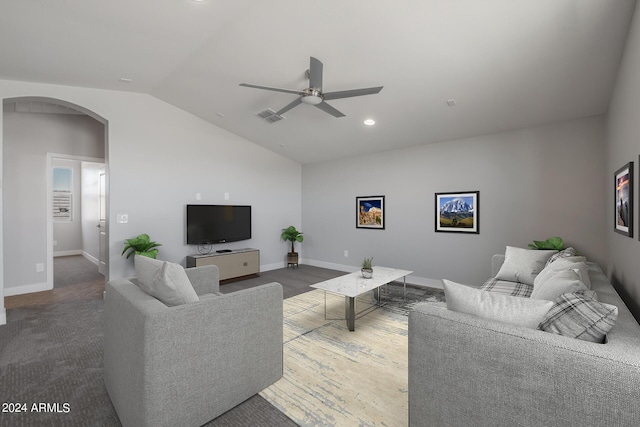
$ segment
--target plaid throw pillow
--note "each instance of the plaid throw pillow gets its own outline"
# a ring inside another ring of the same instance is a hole
[[[614,325],[617,319],[618,313],[617,307],[591,299],[579,292],[562,294],[555,298],[554,304],[540,324],[538,328],[544,331],[582,340],[598,343],[603,343],[605,337]]]
[[[547,261],[545,267],[557,260],[561,258],[564,258],[576,256],[576,253],[574,249],[575,248],[569,247],[552,255]]]
[[[484,283],[480,288],[480,289],[484,291],[507,295],[528,298],[531,294],[534,286],[523,283],[498,280],[495,278],[491,278]]]

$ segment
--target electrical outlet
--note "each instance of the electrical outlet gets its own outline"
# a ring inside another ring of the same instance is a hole
[[[344,250],[344,256],[346,259],[349,255],[349,254],[348,250]]]
[[[54,240],[53,242],[53,246],[57,246],[57,240]]]
[[[124,213],[118,213],[116,216],[116,222],[120,224],[123,224],[128,223],[128,214]]]
[[[196,193],[196,200],[200,201],[202,197],[201,198],[201,193]]]
[[[43,263],[40,263],[36,264],[36,272],[44,272],[44,265]]]

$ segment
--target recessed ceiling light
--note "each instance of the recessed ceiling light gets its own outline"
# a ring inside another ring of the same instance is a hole
[[[456,100],[454,99],[450,99],[446,101],[448,106],[451,107],[455,107],[456,105]]]
[[[367,119],[363,121],[364,124],[368,126],[372,126],[376,123],[375,120],[371,119]]]

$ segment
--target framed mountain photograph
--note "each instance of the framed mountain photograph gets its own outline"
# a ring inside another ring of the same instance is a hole
[[[615,196],[614,230],[619,233],[629,237],[633,237],[633,169],[634,167],[633,162],[629,162],[615,172],[615,186],[614,190]]]
[[[479,234],[479,191],[467,192],[435,193],[435,232],[453,232]]]
[[[369,196],[365,197],[356,197],[356,228],[381,229],[385,229],[385,196]]]

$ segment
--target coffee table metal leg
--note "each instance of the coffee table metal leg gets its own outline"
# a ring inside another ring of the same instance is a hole
[[[347,326],[350,332],[355,330],[355,320],[356,316],[355,309],[355,297],[345,297],[345,315]]]
[[[406,302],[406,276],[403,276],[403,302]]]

